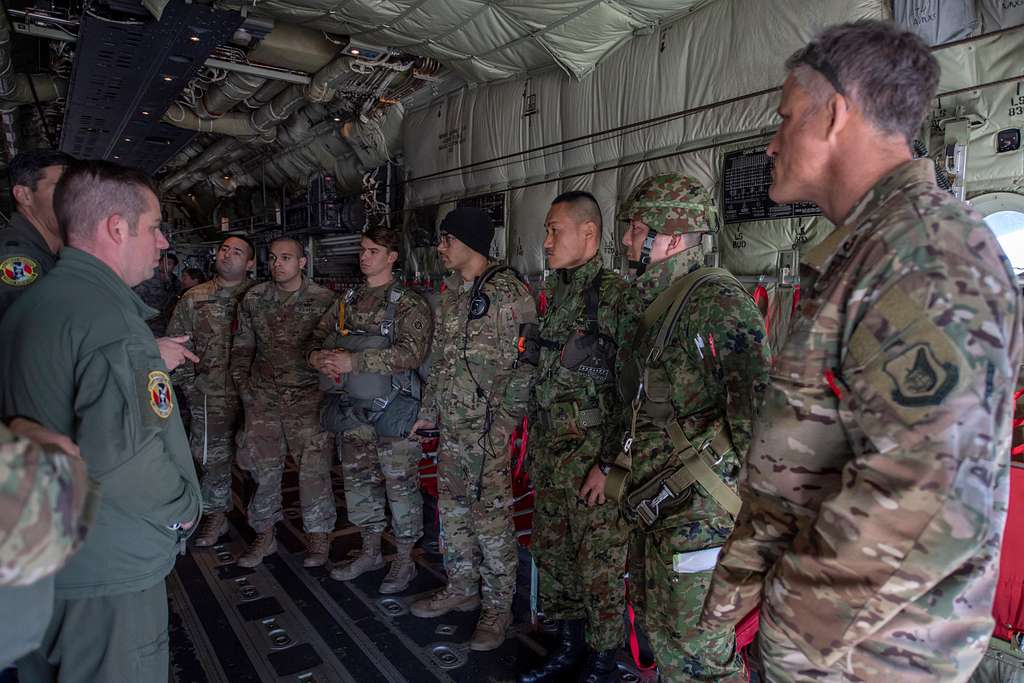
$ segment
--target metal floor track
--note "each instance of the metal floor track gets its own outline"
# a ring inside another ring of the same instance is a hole
[[[290,465],[284,480],[285,522],[278,525],[278,552],[253,569],[240,568],[235,562],[252,535],[239,512],[231,514],[231,529],[214,548],[190,548],[168,580],[171,621],[171,680],[177,683],[327,683],[415,682],[477,683],[515,680],[515,672],[539,662],[553,641],[553,634],[529,626],[530,561],[528,553],[521,550],[518,587],[514,606],[515,622],[505,643],[492,653],[471,652],[467,646],[479,612],[454,613],[435,619],[419,619],[408,612],[409,603],[443,586],[444,574],[437,548],[436,510],[433,499],[426,498],[424,536],[416,550],[419,574],[407,590],[396,596],[381,596],[375,591],[387,570],[373,571],[350,583],[330,580],[327,568],[306,569],[302,566],[303,546],[295,470]],[[332,537],[332,564],[356,552],[360,544],[359,532],[347,522],[340,482],[336,484],[340,520]],[[621,681],[653,681],[652,674],[639,674],[622,663]],[[385,536],[384,552],[387,558],[394,552],[393,539]],[[236,479],[236,491],[245,487]]]

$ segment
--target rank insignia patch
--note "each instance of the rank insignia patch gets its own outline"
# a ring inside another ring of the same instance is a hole
[[[163,419],[169,418],[173,411],[173,392],[171,382],[167,373],[162,371],[151,371],[148,376],[148,382],[147,387],[151,408],[157,416]]]
[[[0,264],[0,281],[7,285],[15,287],[22,287],[32,284],[37,278],[39,274],[39,267],[37,262],[30,258],[22,256],[14,256],[6,259]]]

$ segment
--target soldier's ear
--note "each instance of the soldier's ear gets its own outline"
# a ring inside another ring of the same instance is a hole
[[[32,206],[32,196],[31,189],[25,185],[15,184],[12,191],[17,203]]]

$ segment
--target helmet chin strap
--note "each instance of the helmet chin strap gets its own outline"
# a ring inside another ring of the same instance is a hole
[[[656,237],[658,233],[649,227],[647,235],[643,243],[640,255],[640,259],[636,261],[632,260],[628,261],[628,266],[635,271],[636,276],[642,275],[645,271],[650,261],[650,256],[654,243]]]

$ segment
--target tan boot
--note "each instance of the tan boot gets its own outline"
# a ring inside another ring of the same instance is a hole
[[[259,533],[243,554],[237,561],[238,566],[251,568],[260,565],[265,557],[277,551],[277,546],[275,534],[273,528],[265,532]]]
[[[377,532],[364,532],[362,536],[362,549],[360,555],[353,560],[338,566],[331,570],[330,578],[341,581],[350,581],[355,579],[367,572],[379,569],[384,566],[384,560],[381,551],[381,534]]]
[[[479,594],[472,594],[468,595],[451,591],[448,586],[428,598],[415,601],[410,607],[410,612],[417,617],[430,618],[441,616],[451,611],[469,612],[477,609],[480,604]]]
[[[307,538],[306,555],[303,562],[303,566],[308,568],[323,566],[327,562],[330,546],[329,538],[327,533],[308,533]]]
[[[226,514],[223,512],[212,512],[204,516],[202,523],[194,539],[194,546],[199,547],[209,547],[215,545],[223,534],[228,532],[229,526]]]
[[[506,638],[506,630],[512,622],[512,614],[507,610],[496,610],[489,608],[484,608],[478,620],[475,630],[469,643],[470,649],[476,651],[489,651],[499,648]]]
[[[379,588],[379,593],[387,595],[402,592],[407,588],[417,573],[417,568],[412,555],[413,543],[399,543],[397,548],[396,557],[391,563],[389,570]]]

